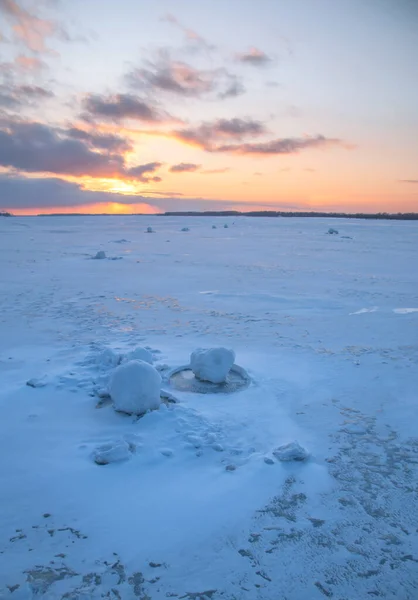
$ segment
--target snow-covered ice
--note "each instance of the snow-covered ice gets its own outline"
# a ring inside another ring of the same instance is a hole
[[[128,352],[122,359],[128,361],[138,359],[142,361],[146,362],[153,365],[153,357],[151,352],[145,348],[142,347],[138,347],[133,350]]]
[[[286,462],[291,461],[303,461],[307,459],[309,455],[306,449],[301,446],[297,441],[294,441],[289,443],[282,445],[273,450],[273,455],[280,461]]]
[[[200,348],[193,351],[190,358],[190,366],[195,376],[200,380],[215,383],[222,383],[226,381],[229,372],[234,363],[235,357],[234,351],[221,347],[204,349]]]
[[[413,267],[417,248],[418,223],[343,219],[193,218],[148,216],[11,218],[0,220],[0,508],[0,599],[25,600],[33,598],[82,600],[147,598],[197,600],[306,600],[343,599],[416,600],[418,545],[418,440],[416,428],[418,376],[418,273]],[[232,347],[252,382],[237,394],[204,394],[169,389],[167,378],[173,370],[188,363],[191,352],[198,347]],[[107,392],[114,371],[130,364],[125,357],[139,347],[149,351],[162,378],[159,407],[139,418],[115,411]],[[278,461],[272,451],[294,440],[310,452],[308,461]],[[111,257],[116,247],[125,260],[88,261],[100,248]],[[324,235],[331,225],[348,236]],[[32,388],[27,381],[47,381],[47,386]],[[159,235],[144,235],[148,225]],[[186,237],[180,230],[186,224],[191,228]]]
[[[109,393],[114,405],[115,410],[129,414],[143,415],[146,411],[158,408],[161,402],[160,394],[161,382],[161,377],[157,370],[147,362],[137,359],[119,365],[112,374],[109,385]]]

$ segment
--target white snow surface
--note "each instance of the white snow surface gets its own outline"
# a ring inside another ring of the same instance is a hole
[[[158,408],[161,402],[160,396],[161,382],[161,376],[153,366],[146,362],[136,359],[124,363],[118,366],[112,374],[109,385],[109,393],[112,400],[115,410],[129,414],[141,415],[150,410]]]
[[[195,376],[200,380],[215,383],[221,383],[225,382],[228,374],[234,363],[235,357],[234,351],[223,347],[217,347],[207,349],[199,348],[193,351],[190,357],[190,366]]]
[[[417,600],[418,449],[417,420],[418,359],[418,272],[413,267],[417,249],[418,223],[343,219],[222,218],[217,229],[212,229],[215,218],[190,218],[190,233],[183,235],[184,217],[60,217],[0,219],[0,561],[0,599],[101,599],[270,600],[379,599]],[[140,346],[150,349],[157,369],[163,374],[185,363],[195,347],[234,347],[240,363],[251,375],[252,385],[236,394],[203,395],[176,391],[177,404],[163,404],[139,418],[114,411],[105,390],[117,364],[100,359],[108,348],[119,358]],[[310,452],[309,461],[276,461],[272,451],[295,440]],[[100,247],[110,256],[117,240],[128,240],[117,247],[125,260],[87,261]],[[122,459],[99,466],[93,458],[98,451]],[[345,236],[324,235],[331,224]],[[46,378],[44,388],[25,385]],[[150,224],[157,234],[143,233]]]

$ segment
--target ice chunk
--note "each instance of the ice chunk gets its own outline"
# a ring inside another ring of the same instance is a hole
[[[235,357],[235,353],[231,350],[221,347],[216,348],[202,349],[197,349],[191,354],[190,363],[191,368],[194,374],[198,379],[215,383],[221,383],[225,382],[228,374],[234,363]]]
[[[187,227],[184,227],[180,230],[183,232],[187,232],[191,230]]]
[[[339,233],[338,230],[337,230],[333,228],[329,228],[328,230],[328,234],[332,235],[333,234],[337,234]]]
[[[131,450],[129,444],[123,440],[120,440],[99,446],[93,453],[93,461],[100,465],[104,465],[115,462],[119,462],[130,459],[131,454]]]
[[[105,259],[106,257],[106,255],[104,251],[102,249],[100,252],[99,250],[93,258],[96,259]]]
[[[273,455],[280,461],[302,461],[308,459],[309,453],[296,441],[280,446],[273,451]]]
[[[146,233],[155,233],[155,231],[151,228],[153,227],[147,227]]]
[[[44,376],[40,378],[33,378],[29,379],[26,383],[26,385],[30,387],[37,388],[43,387],[47,385],[47,380],[46,376]]]
[[[161,377],[155,368],[146,362],[139,360],[133,360],[117,366],[113,374],[109,386],[109,392],[112,399],[115,410],[126,413],[139,415],[143,414],[148,410],[159,408],[161,401],[160,395]]]
[[[228,224],[224,224],[224,228],[228,228],[229,227]]]
[[[114,352],[112,349],[108,348],[98,355],[97,359],[97,363],[101,366],[106,368],[109,367],[115,367],[120,364],[122,357],[120,354]]]
[[[135,360],[137,359],[148,363],[151,364],[153,363],[153,357],[151,353],[146,349],[142,347],[138,347],[133,350],[127,353],[124,360]]]
[[[212,225],[212,229],[216,229],[218,227],[216,225]]]

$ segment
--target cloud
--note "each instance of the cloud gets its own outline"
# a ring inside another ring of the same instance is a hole
[[[205,174],[209,175],[216,174],[220,174],[228,172],[232,169],[228,167],[224,168],[216,169],[212,169],[204,170],[200,171],[201,174]]]
[[[106,150],[109,152],[124,153],[132,150],[133,148],[132,142],[126,138],[113,134],[109,134],[97,133],[80,129],[76,127],[72,127],[65,132],[68,137],[85,141],[89,145],[99,149]]]
[[[170,172],[174,173],[189,172],[194,172],[199,169],[201,165],[192,163],[180,163],[176,165],[174,165],[170,168]]]
[[[236,59],[240,62],[246,64],[254,66],[265,66],[273,61],[271,57],[270,57],[264,52],[252,46],[247,52],[241,53],[236,55]]]
[[[156,182],[160,182],[161,178],[157,176],[149,177],[146,173],[153,173],[162,166],[162,163],[156,162],[151,162],[146,164],[137,166],[129,169],[126,171],[127,176],[133,178],[142,182],[147,183],[151,181]]]
[[[59,178],[34,178],[12,175],[0,174],[0,208],[17,209],[45,209],[74,208],[75,213],[80,206],[99,204],[111,204],[115,203],[129,205],[137,205],[145,203],[149,207],[156,208],[154,201],[141,195],[125,195],[106,192],[85,190],[78,184],[65,181]]]
[[[14,121],[0,129],[0,166],[12,168],[28,172],[45,172],[72,175],[74,176],[89,175],[93,177],[111,177],[123,174],[125,165],[123,157],[113,154],[102,154],[92,151],[84,141],[63,137],[59,131],[40,123],[18,122]]]
[[[161,18],[160,21],[165,21],[171,24],[176,27],[183,32],[187,42],[199,46],[203,49],[208,50],[213,50],[217,47],[211,44],[210,44],[200,35],[195,31],[186,27],[182,24],[179,21],[176,17],[171,14],[167,14],[166,16]]]
[[[418,184],[418,179],[400,179],[399,182],[404,183],[414,184]]]
[[[259,121],[248,118],[233,118],[231,119],[219,119],[215,121],[204,123],[197,127],[185,128],[172,132],[173,137],[180,140],[202,148],[208,150],[212,150],[215,142],[221,140],[240,140],[247,136],[254,137],[266,133],[264,125]]]
[[[0,0],[0,13],[8,20],[12,27],[13,32],[16,38],[20,41],[29,49],[34,52],[45,52],[47,49],[45,43],[46,38],[51,36],[57,31],[53,21],[41,19],[26,10],[14,0]]]
[[[128,83],[134,88],[149,92],[167,93],[178,96],[199,98],[214,95],[221,99],[238,96],[244,93],[245,89],[238,77],[230,73],[224,68],[211,69],[207,70],[198,69],[182,61],[171,59],[166,51],[160,51],[156,61],[146,61],[143,67],[133,69],[127,76]]]
[[[93,94],[84,99],[83,105],[86,112],[83,116],[86,120],[96,117],[117,121],[124,119],[136,120],[149,123],[161,121],[169,117],[161,114],[150,103],[130,94],[118,94],[111,96],[106,96]]]
[[[236,144],[223,145],[210,148],[211,152],[222,152],[240,154],[267,155],[290,154],[295,154],[304,149],[311,148],[326,147],[332,145],[343,145],[340,139],[332,138],[327,138],[323,135],[319,135],[314,137],[296,138],[281,138],[265,142]]]
[[[31,85],[16,85],[16,86],[4,84],[0,84],[0,106],[7,108],[16,108],[26,104],[31,104],[50,98],[54,96],[53,92],[39,86]]]

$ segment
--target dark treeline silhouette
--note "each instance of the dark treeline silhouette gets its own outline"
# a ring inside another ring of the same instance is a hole
[[[152,215],[144,213],[122,213],[118,214],[114,213],[56,213],[40,214],[35,216],[42,217],[58,217],[81,216],[93,216],[97,217],[104,216],[112,216],[116,217],[131,216],[156,216],[160,217],[169,216],[194,217],[297,217],[328,218],[366,219],[395,220],[418,220],[418,213],[388,213],[384,212],[378,213],[351,213],[329,212],[307,212],[285,211],[250,211],[246,212],[234,211],[171,211]],[[0,211],[0,216],[13,216],[13,214]]]
[[[247,212],[233,211],[203,211],[205,212],[191,211],[182,212],[176,211],[169,211],[157,216],[194,216],[223,217],[232,216],[237,217],[241,216],[260,217],[310,217],[341,218],[370,219],[405,220],[418,220],[418,213],[351,213],[329,212],[303,212],[281,211],[251,211]]]

